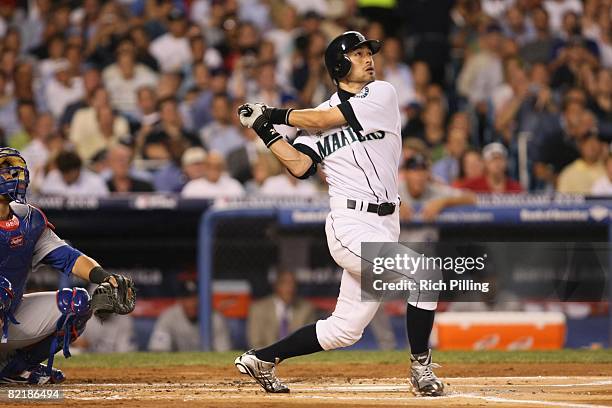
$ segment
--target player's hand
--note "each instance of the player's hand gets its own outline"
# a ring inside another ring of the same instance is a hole
[[[255,128],[255,123],[258,119],[263,117],[266,107],[264,104],[257,103],[255,104],[251,103],[247,103],[242,105],[238,109],[238,113],[240,121],[243,127],[251,128]]]
[[[421,212],[421,215],[424,221],[433,221],[437,218],[440,213],[444,208],[444,202],[441,200],[432,200],[423,205]]]
[[[414,214],[414,211],[412,207],[406,203],[402,203],[400,206],[399,216],[402,221],[409,221],[413,218]]]

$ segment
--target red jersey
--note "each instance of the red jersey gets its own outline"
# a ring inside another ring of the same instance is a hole
[[[482,176],[477,178],[466,180],[462,183],[461,188],[467,189],[472,191],[476,193],[493,193],[491,188],[486,177]],[[517,182],[507,177],[503,193],[519,193],[523,192],[522,186]]]

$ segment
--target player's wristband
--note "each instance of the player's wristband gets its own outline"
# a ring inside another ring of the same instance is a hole
[[[96,266],[91,270],[89,274],[89,278],[90,282],[97,284],[100,284],[104,282],[108,277],[112,276],[112,274],[105,271],[102,267],[98,266]]]
[[[269,120],[273,124],[277,124],[290,125],[288,120],[290,112],[294,109],[285,109],[273,108],[267,107],[264,114]]]
[[[254,129],[258,135],[262,140],[268,148],[274,143],[279,140],[282,139],[282,135],[275,130],[270,122],[266,122],[255,128]]]

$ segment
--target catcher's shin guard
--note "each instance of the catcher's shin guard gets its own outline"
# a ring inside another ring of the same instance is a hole
[[[55,354],[61,349],[66,358],[72,357],[69,350],[70,343],[74,342],[84,330],[87,322],[92,315],[90,303],[91,299],[88,292],[82,288],[65,288],[57,292],[57,305],[61,313],[61,315],[56,324],[56,331],[51,337],[51,341],[48,350],[49,354],[48,359],[47,373],[51,378],[53,371],[53,363]]]

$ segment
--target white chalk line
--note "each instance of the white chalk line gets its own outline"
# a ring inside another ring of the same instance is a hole
[[[274,396],[289,399],[337,400],[358,401],[371,401],[402,402],[407,404],[414,403],[420,400],[463,399],[477,399],[494,403],[503,403],[525,405],[556,406],[566,408],[604,408],[600,405],[556,401],[528,400],[489,396],[472,393],[451,393],[441,397],[385,396],[353,396],[297,395],[293,394]],[[101,386],[132,388],[159,389],[168,389],[179,388],[188,391],[223,392],[230,393],[239,390],[242,395],[224,395],[223,398],[244,399],[244,392],[262,392],[258,386],[224,387],[210,387],[210,383],[192,383],[138,383],[72,384],[62,389],[66,392],[72,392],[81,393],[83,387],[94,387],[98,393],[105,393],[105,390],[100,390]],[[539,376],[535,377],[456,377],[444,379],[450,382],[454,381],[487,380],[487,382],[501,381],[550,380],[558,380],[589,381],[559,384],[487,384],[480,385],[468,384],[454,384],[458,387],[498,387],[502,388],[525,387],[558,387],[603,386],[612,384],[612,380],[599,377],[584,377]],[[319,387],[293,385],[292,390],[299,392],[403,392],[410,393],[410,387],[406,385],[372,384],[348,384],[345,383]],[[192,401],[197,400],[211,400],[219,397],[214,395],[198,395],[178,397],[172,395],[156,395],[129,396],[115,395],[103,396],[99,395],[95,397],[74,395],[66,396],[70,399],[87,401],[102,400],[152,400],[156,399]],[[406,379],[397,379],[402,382]],[[110,393],[118,390],[109,390]]]
[[[470,388],[495,387],[505,388],[522,387],[568,387],[612,385],[612,379],[592,381],[598,377],[477,377],[452,377],[443,379],[453,386]],[[68,384],[61,388],[65,391],[83,391],[79,388],[94,388],[98,390],[102,387],[147,388],[156,388],[169,389],[173,388],[190,389],[199,389],[204,388],[208,391],[219,392],[236,391],[236,384],[226,387],[214,387],[217,383],[194,382],[186,383],[148,383],[97,383]],[[411,389],[408,385],[392,384],[359,383],[359,380],[353,379],[353,383],[332,383],[326,386],[303,386],[298,383],[292,385],[293,389],[306,392],[325,391],[343,392],[360,391],[368,392],[403,391]],[[493,383],[497,381],[524,381],[527,380],[554,380],[559,379],[579,381],[591,381],[587,382],[576,382],[556,384],[523,383],[515,384]],[[486,383],[480,384],[464,384],[460,383],[452,384],[455,381],[470,381],[486,379]],[[258,389],[258,387],[246,387],[240,384],[240,390]],[[399,382],[407,382],[407,379],[395,379]]]
[[[383,397],[353,396],[332,396],[310,395],[282,395],[274,396],[275,399],[308,399],[312,400],[347,401],[375,401],[396,402],[413,403],[424,400],[431,401],[462,399],[477,399],[495,403],[504,403],[524,405],[530,405],[551,406],[569,408],[609,408],[609,406],[555,401],[530,400],[483,396],[474,394],[467,393],[465,394],[455,394],[436,397]],[[70,399],[86,401],[103,400],[175,400],[180,399],[170,396],[162,395],[140,396],[135,398],[117,395],[106,397],[71,397]],[[212,396],[194,397],[182,397],[183,401],[205,400],[216,399]],[[225,395],[223,399],[239,399],[244,401],[244,396],[234,395]]]

